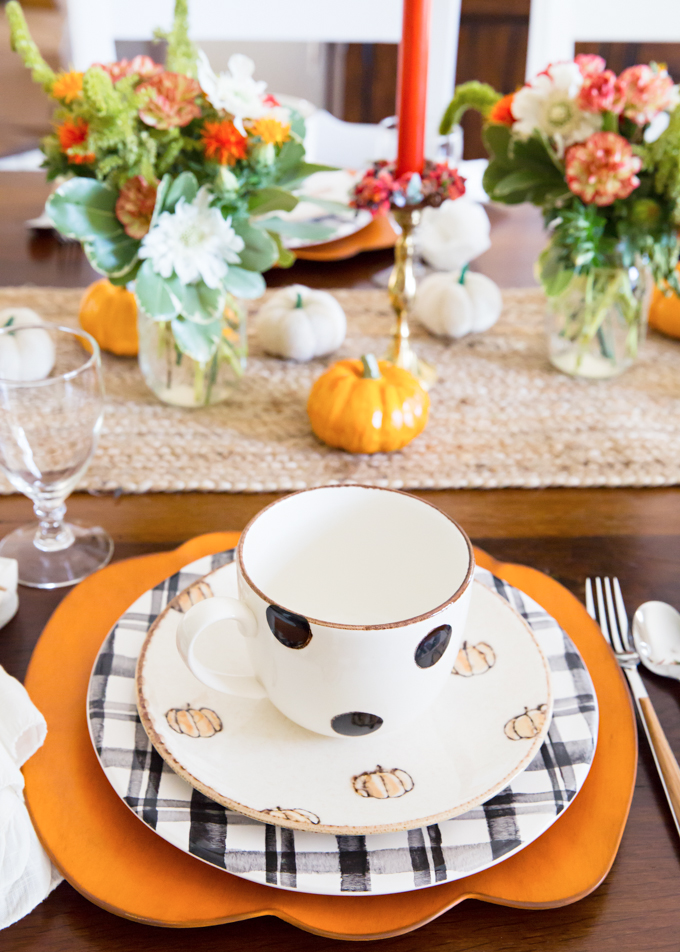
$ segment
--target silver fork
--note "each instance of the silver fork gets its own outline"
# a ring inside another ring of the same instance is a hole
[[[645,731],[677,830],[680,836],[680,768],[661,726],[646,689],[637,669],[640,659],[633,646],[626,612],[618,579],[595,577],[594,584],[597,607],[593,597],[593,585],[590,577],[586,581],[586,607],[589,614],[599,625],[627,679],[638,711],[639,717]]]

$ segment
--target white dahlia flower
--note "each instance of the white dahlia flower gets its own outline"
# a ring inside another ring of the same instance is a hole
[[[267,82],[253,80],[255,65],[252,59],[243,54],[235,54],[230,57],[227,72],[216,74],[212,68],[205,53],[201,49],[198,59],[198,80],[210,103],[219,111],[225,111],[234,117],[234,123],[244,136],[243,119],[260,118],[269,108],[263,102]]]
[[[584,112],[580,109],[577,102],[579,91],[583,83],[583,77],[577,64],[573,62],[551,64],[545,73],[540,74],[516,93],[512,103],[512,112],[516,119],[512,131],[525,139],[538,131],[553,141],[558,155],[562,156],[566,147],[574,143],[585,141],[591,134],[601,128],[601,118],[600,114]]]
[[[150,259],[155,271],[163,278],[170,278],[174,272],[183,284],[191,284],[203,280],[208,287],[217,288],[226,274],[230,263],[236,264],[240,262],[239,252],[244,249],[244,241],[232,228],[230,218],[225,219],[219,209],[210,207],[211,191],[204,185],[198,192],[193,202],[189,203],[182,197],[177,204],[174,213],[164,212],[160,215],[156,224],[143,239],[139,254],[141,258]]]

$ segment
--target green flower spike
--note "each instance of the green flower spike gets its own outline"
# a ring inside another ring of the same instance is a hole
[[[46,92],[50,93],[55,78],[55,73],[42,57],[37,46],[31,36],[21,7],[17,0],[10,0],[5,9],[10,26],[11,48],[19,54],[26,67],[31,69],[33,80],[42,85]]]

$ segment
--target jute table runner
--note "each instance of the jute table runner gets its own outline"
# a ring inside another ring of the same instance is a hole
[[[542,293],[534,289],[506,291],[504,314],[491,331],[445,344],[415,326],[412,333],[418,352],[438,367],[439,380],[432,392],[431,418],[425,432],[401,452],[358,457],[320,445],[310,431],[305,406],[312,381],[336,358],[384,352],[392,322],[385,291],[334,291],[348,315],[348,337],[340,351],[330,358],[301,365],[264,356],[251,329],[248,372],[229,403],[200,410],[185,410],[161,405],[144,385],[135,360],[103,355],[108,408],[98,450],[79,487],[84,490],[138,492],[182,490],[251,491],[290,490],[334,482],[352,482],[407,489],[575,486],[656,486],[680,484],[680,344],[652,333],[636,365],[619,378],[605,383],[574,380],[551,369],[545,355]],[[81,290],[10,288],[0,290],[0,306],[31,306],[46,318],[75,327]],[[0,491],[12,492],[5,481]]]

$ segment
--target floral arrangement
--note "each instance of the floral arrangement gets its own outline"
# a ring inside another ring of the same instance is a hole
[[[680,118],[678,90],[664,67],[657,64],[632,66],[617,76],[598,55],[579,55],[572,61],[553,64],[515,93],[503,97],[479,83],[470,97],[470,83],[458,89],[448,112],[450,121],[470,104],[480,109],[486,120],[484,138],[491,157],[483,184],[491,199],[514,205],[528,200],[543,208],[545,221],[553,237],[550,248],[541,261],[541,275],[548,289],[556,289],[568,282],[571,274],[604,265],[617,247],[628,265],[640,254],[648,257],[656,279],[675,281],[674,271],[678,255],[677,229],[680,224]]]
[[[424,206],[438,206],[448,199],[456,199],[465,193],[465,179],[445,162],[436,163],[426,159],[422,175],[416,172],[407,172],[397,178],[395,164],[381,159],[375,163],[355,186],[351,203],[352,207],[368,209],[374,217],[389,212],[391,207]]]
[[[627,352],[635,355],[642,293],[634,285],[643,269],[649,267],[657,283],[667,282],[677,291],[678,231],[680,224],[680,114],[678,89],[662,64],[636,65],[616,75],[598,55],[578,55],[573,61],[554,63],[513,94],[502,96],[488,86],[474,82],[458,88],[439,131],[459,120],[465,108],[476,107],[485,117],[484,141],[491,156],[483,184],[491,199],[511,205],[527,201],[541,207],[551,240],[538,262],[538,274],[550,300],[572,295],[567,337],[587,345],[598,335],[604,357],[612,351],[601,331],[608,310],[616,306],[628,324]],[[575,315],[573,299],[579,288],[585,303],[580,313]]]
[[[293,210],[299,199],[292,193],[309,174],[326,168],[304,162],[304,124],[300,114],[282,107],[253,76],[254,63],[243,55],[232,56],[227,73],[214,74],[207,59],[188,39],[187,0],[177,0],[164,67],[147,56],[92,66],[84,72],[51,70],[31,38],[20,5],[13,0],[6,7],[13,47],[56,106],[53,133],[42,141],[48,178],[63,180],[48,202],[48,212],[59,232],[81,241],[91,265],[116,285],[133,283],[138,304],[154,321],[169,322],[179,355],[185,354],[204,365],[219,353],[239,366],[235,334],[225,333],[225,308],[231,297],[253,298],[265,291],[262,273],[274,265],[290,266],[295,258],[283,243],[286,236],[324,239],[329,231],[317,224],[289,222],[274,213]]]

